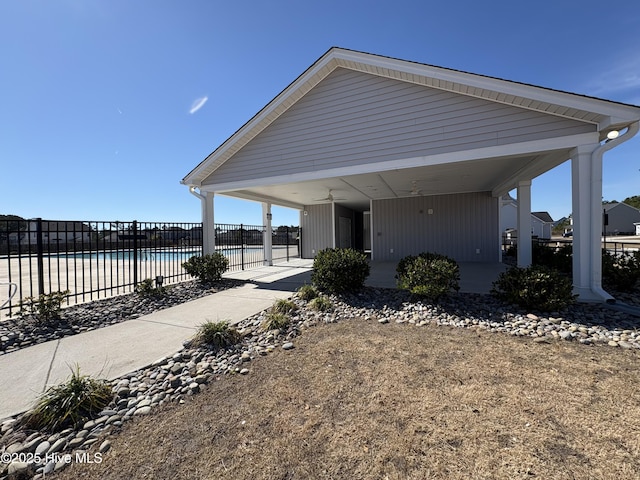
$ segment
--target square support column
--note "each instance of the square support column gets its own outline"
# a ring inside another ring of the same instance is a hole
[[[518,233],[517,256],[517,266],[524,268],[529,267],[532,262],[532,245],[531,232],[532,228],[531,219],[531,180],[519,182],[517,188],[517,229]]]
[[[215,235],[214,212],[214,192],[204,192],[201,196],[203,229],[203,251],[205,255],[211,254],[215,252]]]
[[[602,275],[602,254],[601,250],[602,220],[602,155],[593,155],[594,150],[598,148],[599,144],[579,146],[571,152],[572,180],[573,240],[573,277],[574,293],[579,295],[579,299],[583,301],[606,301],[613,298],[601,289]]]
[[[265,225],[265,230],[263,236],[264,259],[263,262],[264,265],[269,266],[273,265],[272,254],[272,222],[271,203],[262,203],[262,207],[263,225]]]

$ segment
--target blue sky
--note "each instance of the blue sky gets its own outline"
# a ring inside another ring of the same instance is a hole
[[[491,1],[403,1],[384,2],[352,1],[236,1],[192,0],[184,2],[159,0],[1,0],[0,11],[0,213],[55,219],[176,221],[200,221],[200,202],[178,181],[333,45],[640,105],[640,1],[609,5],[589,0]],[[640,194],[640,136],[604,155],[604,198],[610,200]],[[569,162],[533,181],[532,207],[558,218],[571,212]],[[216,197],[216,223],[261,223],[260,204]],[[274,224],[298,224],[298,213],[288,209],[274,209]]]

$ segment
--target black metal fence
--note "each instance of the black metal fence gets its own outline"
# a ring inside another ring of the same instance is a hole
[[[203,231],[201,223],[182,223],[99,221],[56,221],[35,219],[30,220],[0,220],[0,318],[5,311],[9,316],[17,311],[20,299],[61,291],[68,291],[67,303],[78,303],[133,291],[139,282],[146,279],[159,279],[165,284],[192,279],[181,266],[191,256],[203,254]],[[215,224],[216,250],[229,258],[229,271],[262,266],[265,258],[264,241],[265,226]],[[299,228],[279,227],[272,232],[273,262],[288,260],[299,256]],[[14,298],[10,298],[12,290],[16,290]]]

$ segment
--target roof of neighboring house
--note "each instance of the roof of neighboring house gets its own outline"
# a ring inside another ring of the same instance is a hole
[[[90,225],[77,221],[54,221],[42,220],[42,231],[57,232],[61,233],[66,232],[87,232],[92,230]]]
[[[554,221],[548,212],[532,212],[533,217],[534,216],[543,222],[551,223],[555,222]]]
[[[608,212],[614,208],[621,206],[624,206],[625,208],[629,208],[639,212],[640,214],[640,210],[634,207],[623,202],[616,202],[614,203],[609,203],[603,204],[603,209]]]

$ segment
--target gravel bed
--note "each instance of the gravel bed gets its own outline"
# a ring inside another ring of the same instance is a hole
[[[40,343],[61,338],[123,322],[214,293],[243,284],[244,282],[228,279],[224,279],[214,285],[205,285],[197,281],[183,282],[165,287],[165,294],[161,296],[147,296],[136,293],[116,296],[63,308],[60,320],[50,325],[39,321],[31,315],[7,319],[0,322],[0,355],[5,354]]]
[[[0,467],[0,480],[10,473],[30,478],[43,478],[47,474],[64,468],[71,462],[99,458],[109,450],[114,433],[118,432],[125,421],[153,413],[155,407],[168,403],[184,403],[186,398],[202,391],[209,383],[217,381],[227,375],[251,375],[251,362],[278,349],[295,350],[295,339],[303,331],[321,323],[332,323],[360,317],[379,324],[394,323],[406,324],[408,328],[419,328],[428,324],[445,325],[463,328],[477,328],[509,335],[530,337],[531,341],[548,343],[566,341],[579,342],[590,348],[640,349],[640,319],[599,305],[578,304],[561,312],[546,313],[525,311],[512,306],[506,306],[490,296],[473,294],[456,294],[436,305],[416,300],[406,292],[393,289],[366,288],[359,294],[329,297],[334,307],[328,312],[318,312],[294,294],[293,300],[299,308],[291,314],[291,324],[286,331],[266,331],[261,327],[268,312],[263,311],[240,322],[236,327],[242,335],[242,343],[216,352],[207,346],[197,346],[188,340],[181,351],[111,382],[114,398],[110,405],[95,418],[87,421],[79,428],[65,430],[55,434],[19,429],[20,415],[0,422],[0,453],[4,454]],[[109,311],[109,302],[103,302],[102,310]],[[122,302],[121,298],[110,302]]]

